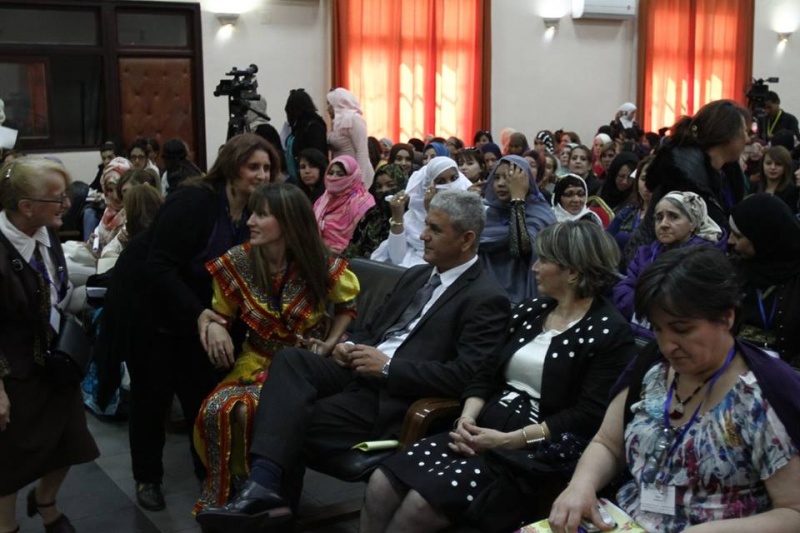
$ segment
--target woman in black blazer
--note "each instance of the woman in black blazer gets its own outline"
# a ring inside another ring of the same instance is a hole
[[[420,441],[386,461],[371,478],[361,519],[361,532],[383,531],[401,524],[416,531],[435,531],[466,520],[486,531],[507,531],[546,515],[551,502],[537,501],[557,494],[558,487],[564,487],[582,451],[600,425],[607,404],[609,390],[636,352],[628,323],[601,294],[615,282],[619,251],[612,238],[595,223],[578,221],[555,224],[540,231],[535,243],[538,260],[534,266],[539,293],[547,297],[522,302],[514,311],[506,344],[497,357],[487,361],[463,394],[464,408],[452,431]]]

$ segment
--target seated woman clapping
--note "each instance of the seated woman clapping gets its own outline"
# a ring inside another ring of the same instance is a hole
[[[246,450],[261,385],[266,378],[270,361],[274,354],[286,347],[301,345],[325,357],[340,339],[355,314],[355,299],[359,291],[358,279],[348,268],[347,261],[328,252],[320,237],[310,203],[304,193],[295,186],[284,184],[266,184],[258,187],[250,197],[249,208],[253,214],[248,221],[251,242],[233,248],[206,266],[213,278],[213,308],[230,323],[238,316],[247,327],[247,336],[239,356],[234,359],[234,347],[229,333],[223,326],[212,322],[199,332],[212,362],[219,367],[231,367],[229,374],[204,402],[196,420],[194,442],[199,454],[208,470],[203,492],[195,506],[195,512],[210,504],[221,505],[227,501],[233,477],[247,477]]]
[[[657,338],[622,377],[600,429],[584,453],[567,489],[559,496],[550,513],[552,531],[575,533],[582,516],[604,529],[595,494],[625,469],[632,478],[617,492],[617,504],[648,532],[712,532],[759,531],[775,533],[800,531],[800,425],[800,377],[787,364],[734,337],[742,292],[733,268],[720,250],[708,246],[670,251],[657,259],[642,275],[636,289],[636,310],[652,323]]]
[[[465,514],[483,530],[508,531],[536,517],[536,502],[555,487],[563,487],[588,440],[599,425],[610,389],[636,351],[627,322],[601,294],[614,281],[619,252],[614,240],[595,223],[569,222],[549,226],[540,231],[535,242],[536,263],[533,268],[542,298],[525,301],[516,308],[504,347],[498,349],[498,357],[487,361],[464,393],[465,404],[453,431],[422,440],[384,462],[370,480],[361,519],[361,532],[408,531],[436,531],[463,520]]]

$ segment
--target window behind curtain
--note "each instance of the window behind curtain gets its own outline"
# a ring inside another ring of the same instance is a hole
[[[334,85],[348,88],[359,98],[370,135],[388,137],[396,141],[432,134],[470,139],[476,130],[488,127],[488,47],[484,47],[488,9],[485,0],[338,0],[334,5]]]
[[[754,2],[750,0],[640,0],[639,61],[641,75],[639,81],[639,117],[645,130],[654,131],[662,127],[670,127],[681,115],[692,115],[703,105],[711,101],[724,98],[746,103],[745,93],[751,80]]]

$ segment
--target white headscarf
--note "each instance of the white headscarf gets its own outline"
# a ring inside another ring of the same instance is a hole
[[[623,113],[619,119],[624,128],[629,128],[633,127],[635,114],[637,108],[634,103],[629,102],[625,102],[619,107],[619,111]]]
[[[409,197],[409,207],[404,216],[404,223],[405,231],[409,244],[422,251],[423,244],[419,237],[425,225],[426,210],[424,204],[425,191],[437,176],[449,169],[455,169],[458,173],[458,178],[449,184],[441,186],[442,189],[453,189],[468,190],[472,183],[458,169],[457,163],[451,158],[446,156],[438,156],[431,159],[428,164],[412,174],[406,187],[406,193]]]
[[[570,173],[559,179],[555,187],[551,200],[551,204],[558,222],[580,220],[586,217],[590,218],[594,221],[603,226],[602,220],[595,212],[589,209],[585,202],[582,210],[578,213],[573,215],[561,206],[560,199],[567,187],[573,186],[582,186],[585,192],[585,196],[588,201],[588,188],[585,181],[578,175]]]

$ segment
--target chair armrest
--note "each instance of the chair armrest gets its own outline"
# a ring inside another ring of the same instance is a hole
[[[440,420],[448,418],[455,419],[462,409],[459,400],[447,398],[424,398],[417,401],[407,410],[399,440],[399,449],[403,449],[414,442],[426,436],[431,425]]]

